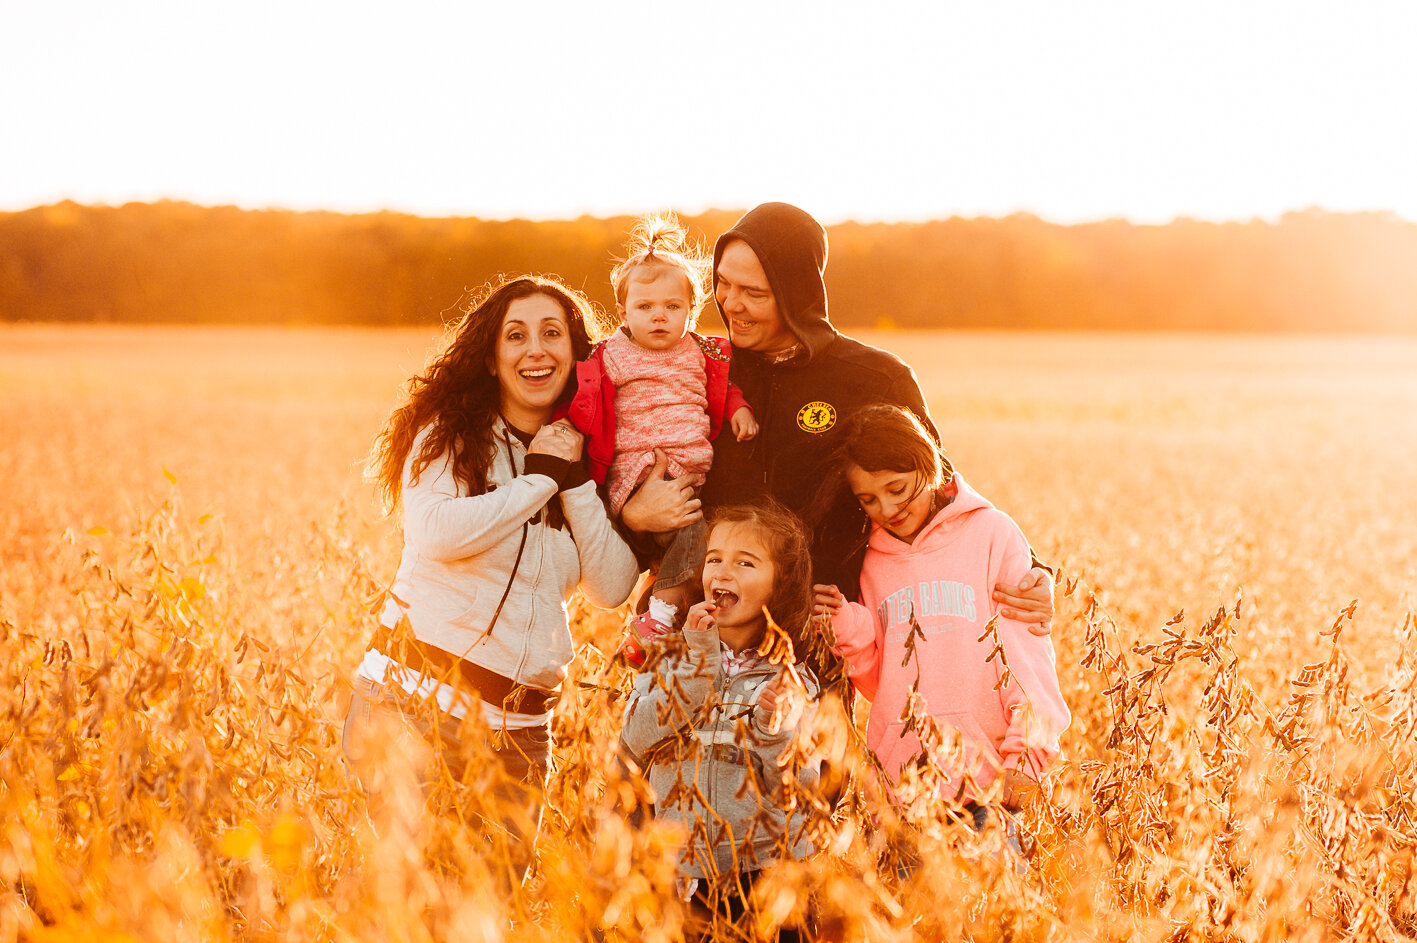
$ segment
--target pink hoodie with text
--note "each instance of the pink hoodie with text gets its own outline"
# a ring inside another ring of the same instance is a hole
[[[1000,660],[985,664],[994,642],[977,640],[999,608],[991,596],[996,582],[1018,583],[1031,566],[1030,548],[1014,522],[956,476],[958,496],[932,518],[910,545],[878,526],[873,527],[861,574],[862,602],[845,605],[833,621],[838,653],[847,660],[850,679],[872,703],[866,739],[892,780],[897,780],[903,763],[921,751],[915,732],[903,734],[902,713],[917,675],[930,714],[945,727],[960,731],[965,765],[977,789],[970,789],[958,769],[947,766],[949,796],[964,787],[963,799],[974,799],[1005,769],[1014,769],[1036,779],[1059,752],[1058,739],[1071,720],[1059,687],[1051,639],[1033,635],[1023,623],[1001,617],[995,626],[1012,679],[995,691],[1003,668]],[[924,635],[907,661],[904,651],[913,615]]]

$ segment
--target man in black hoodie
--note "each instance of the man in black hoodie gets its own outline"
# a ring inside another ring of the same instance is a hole
[[[720,434],[714,442],[713,464],[702,493],[704,507],[743,503],[768,494],[806,520],[819,520],[813,547],[814,583],[834,583],[849,600],[857,598],[869,520],[850,495],[830,508],[813,508],[823,471],[822,462],[835,446],[833,433],[851,413],[870,404],[889,403],[911,409],[938,439],[913,370],[896,356],[837,332],[829,320],[824,279],[828,245],[824,228],[805,211],[784,203],[765,203],[750,211],[715,242],[714,283],[718,307],[729,330],[733,351],[730,379],[741,388],[759,423],[760,433],[748,442]],[[670,530],[697,516],[700,506],[685,481],[662,481],[662,467],[625,506],[622,518],[632,531]],[[1019,586],[1000,585],[995,596],[1012,610],[1004,613],[1036,624],[1035,632],[1046,635],[1052,614],[1051,574],[1036,566]]]

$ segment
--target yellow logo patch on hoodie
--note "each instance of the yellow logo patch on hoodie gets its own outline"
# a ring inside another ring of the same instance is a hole
[[[808,402],[797,413],[797,423],[802,430],[813,434],[825,432],[834,426],[837,416],[836,408],[828,403],[820,401]]]

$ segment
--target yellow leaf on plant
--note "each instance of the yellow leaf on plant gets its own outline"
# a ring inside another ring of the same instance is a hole
[[[91,536],[104,536],[110,533],[108,529],[102,526],[97,526],[90,528],[86,533]]]
[[[69,782],[78,779],[80,775],[79,767],[75,764],[71,764],[58,774],[57,780],[61,782]]]
[[[209,521],[215,517],[215,515],[211,513],[207,513],[198,517],[197,522],[199,524],[204,524]]]
[[[162,468],[163,473],[170,483],[175,485],[177,482],[176,476],[164,465]]]
[[[256,853],[260,843],[260,832],[248,818],[239,825],[227,830],[222,836],[218,844],[218,849],[222,855],[233,858],[250,858]]]
[[[298,864],[306,837],[305,829],[302,823],[291,814],[283,814],[265,836],[264,845],[266,853],[270,855],[273,864],[278,868],[288,870]]]
[[[193,577],[186,577],[181,582],[179,588],[181,592],[186,598],[194,600],[204,598],[205,594],[205,589],[202,583],[197,579]]]

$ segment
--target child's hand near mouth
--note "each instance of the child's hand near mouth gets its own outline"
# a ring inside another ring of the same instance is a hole
[[[710,600],[705,600],[690,607],[686,614],[684,626],[684,631],[701,631],[715,627],[715,617],[719,608]]]

